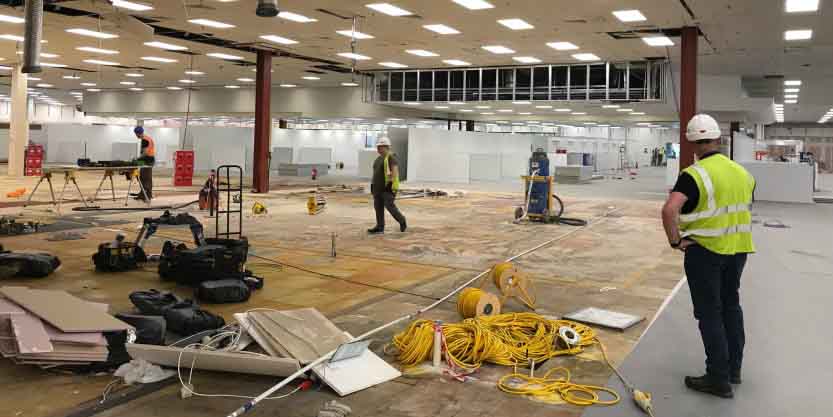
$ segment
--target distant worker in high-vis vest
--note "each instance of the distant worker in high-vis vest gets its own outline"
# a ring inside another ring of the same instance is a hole
[[[698,321],[706,356],[706,374],[701,377],[685,377],[687,388],[725,398],[733,398],[732,384],[740,384],[745,336],[743,314],[739,297],[740,282],[748,254],[753,253],[751,206],[756,180],[741,166],[719,152],[721,132],[717,121],[709,115],[695,115],[687,126],[686,139],[694,143],[697,162],[682,172],[662,211],[663,224],[671,246],[684,252],[684,266],[694,309],[694,316]]]
[[[155,164],[155,142],[150,136],[146,135],[143,127],[139,126],[134,129],[134,133],[141,142],[140,150],[140,157],[137,159],[144,164],[147,168],[140,169],[140,181],[144,189],[148,199],[152,199],[153,195],[153,172],[152,168]],[[138,200],[145,200],[145,196],[140,192],[134,197]]]
[[[374,161],[373,168],[373,176],[371,186],[371,192],[373,196],[376,219],[376,226],[367,232],[371,234],[379,234],[384,233],[385,227],[385,208],[393,217],[399,224],[401,233],[406,231],[407,227],[406,219],[401,213],[395,204],[395,198],[400,188],[399,171],[399,161],[391,152],[390,140],[386,137],[382,137],[377,140],[377,151],[380,156]]]

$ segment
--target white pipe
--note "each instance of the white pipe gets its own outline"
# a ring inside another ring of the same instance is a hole
[[[249,401],[226,417],[239,417],[254,408],[257,404],[288,384],[295,379],[303,375],[310,370],[328,360],[336,351],[333,350],[297,371],[255,398]],[[491,272],[491,268],[489,268],[455,289],[447,295],[426,307],[371,330],[359,336],[352,339],[352,341],[356,341],[364,339],[402,322],[418,316],[438,306],[473,283]],[[579,227],[538,245],[506,260],[503,262],[511,262],[521,257],[526,255],[596,224],[596,221],[590,221],[587,225]],[[602,222],[611,214],[622,209],[614,209],[593,220],[602,219]]]

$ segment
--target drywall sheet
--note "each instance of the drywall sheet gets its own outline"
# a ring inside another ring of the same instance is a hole
[[[273,376],[289,376],[301,368],[297,360],[288,358],[277,358],[250,354],[200,350],[161,346],[137,344],[127,344],[126,347],[128,352],[133,359],[142,359],[161,366],[176,367],[181,355],[181,362],[190,365],[195,358],[194,369]]]
[[[469,163],[470,177],[470,181],[474,181],[497,182],[501,180],[502,175],[501,160],[501,156],[496,154],[471,154]]]
[[[301,147],[299,150],[299,154],[297,163],[302,164],[330,164],[332,161],[332,156],[333,152],[332,148]]]
[[[138,156],[138,140],[137,143],[112,143],[112,160],[123,160],[128,161],[133,159]]]
[[[278,343],[293,357],[297,359],[302,363],[308,363],[333,350],[343,343],[350,341],[350,337],[346,335],[324,316],[314,308],[307,308],[295,310],[263,312],[259,311],[250,313],[253,322],[257,323],[265,333],[264,335]]]
[[[0,291],[4,296],[64,332],[73,333],[78,332],[82,333],[126,330],[132,327],[104,312],[87,302],[71,295],[65,291],[37,290],[20,287],[1,287]]]
[[[17,343],[17,349],[20,354],[29,354],[49,352],[53,352],[53,346],[47,333],[42,323],[38,318],[28,314],[14,314],[10,316],[11,328]]]
[[[277,170],[281,164],[291,164],[293,160],[293,148],[289,147],[277,147],[273,149],[271,161],[271,170]]]
[[[804,203],[813,203],[814,185],[814,176],[813,167],[807,164],[801,164],[751,161],[753,162],[740,162],[756,180],[755,201],[762,201]]]
[[[366,349],[361,356],[333,363],[325,363],[313,368],[314,372],[329,386],[341,396],[345,396],[370,387],[398,378],[402,374],[373,352]]]

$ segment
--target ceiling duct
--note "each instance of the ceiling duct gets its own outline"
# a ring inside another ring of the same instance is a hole
[[[24,64],[22,70],[23,73],[39,73],[43,71],[40,65],[41,42],[42,36],[43,4],[43,0],[27,0],[25,8],[25,13],[24,56],[23,55]]]
[[[278,0],[258,0],[258,3],[256,11],[257,16],[264,17],[276,17],[279,13],[278,4]]]

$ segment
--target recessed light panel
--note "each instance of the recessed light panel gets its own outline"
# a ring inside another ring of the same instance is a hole
[[[391,68],[407,68],[408,66],[406,65],[394,62],[380,62],[379,65],[384,67]]]
[[[216,58],[220,59],[231,60],[243,60],[243,57],[228,54],[222,53],[208,53],[207,56]]]
[[[433,52],[425,50],[417,49],[412,49],[410,50],[406,50],[407,53],[417,56],[424,57],[434,57],[439,56],[439,55]]]
[[[818,10],[819,6],[819,0],[786,0],[786,5],[785,9],[787,13],[799,13],[814,12]]]
[[[491,45],[487,46],[484,46],[481,48],[495,54],[510,54],[515,53],[515,51],[511,49],[504,46],[498,45]]]
[[[532,29],[535,27],[524,20],[517,18],[513,18],[511,19],[506,19],[498,20],[498,23],[510,29],[515,30],[527,30]]]
[[[572,55],[575,59],[582,61],[599,61],[600,59],[599,57],[594,54],[590,53],[581,53]]]
[[[157,48],[168,50],[177,51],[181,51],[188,50],[188,47],[173,44],[162,42],[155,41],[153,42],[145,42],[144,45]]]
[[[92,37],[100,39],[110,39],[117,38],[120,36],[113,34],[91,30],[80,28],[73,28],[71,29],[67,29],[66,32],[84,36]]]
[[[446,35],[460,34],[460,31],[448,26],[441,24],[432,24],[430,25],[423,25],[424,28],[439,34]]]
[[[174,63],[178,61],[175,59],[166,58],[153,56],[144,56],[146,57],[141,57],[142,60],[164,63]]]
[[[470,10],[477,10],[490,9],[496,7],[488,2],[484,0],[452,0],[453,2]]]
[[[521,63],[528,64],[534,64],[543,62],[539,59],[534,57],[524,56],[520,56],[522,57],[514,57],[513,60],[514,60]]]
[[[798,30],[789,30],[784,32],[784,38],[786,41],[790,41],[807,40],[812,39],[813,33],[812,29],[802,29]]]
[[[5,15],[0,15],[0,22],[6,23],[21,24],[25,22],[25,19],[20,17]]]
[[[647,37],[643,37],[642,39],[644,43],[650,46],[658,47],[673,46],[674,42],[669,38],[665,36],[651,36]]]
[[[638,10],[621,10],[612,12],[615,17],[621,21],[626,23],[633,22],[645,21],[648,19]]]
[[[110,66],[114,66],[121,65],[117,62],[107,61],[103,60],[91,59],[85,59],[87,60],[83,60],[83,62],[96,65]]]
[[[465,61],[455,59],[452,59],[448,60],[443,60],[444,63],[449,65],[456,66],[467,66],[471,65],[470,63]]]
[[[336,55],[346,58],[356,60],[370,60],[371,58],[367,56],[359,54],[353,53],[340,53]]]
[[[300,23],[307,23],[316,22],[317,19],[307,17],[296,13],[285,11],[280,11],[277,17],[292,21]]]
[[[228,29],[236,27],[234,25],[208,19],[191,19],[187,21],[193,24],[219,29]]]
[[[372,4],[367,4],[366,7],[370,8],[384,14],[392,16],[407,16],[413,14],[409,11],[405,10],[389,3],[374,3]]]
[[[131,1],[123,0],[111,0],[112,5],[118,8],[122,8],[134,11],[146,11],[153,10],[153,7],[149,5]]]
[[[335,32],[337,33],[344,36],[353,38],[358,39],[372,39],[375,37],[374,36],[360,32],[356,31],[348,30],[340,30]]]
[[[575,50],[580,48],[576,45],[572,43],[568,42],[552,42],[547,44],[548,47],[558,50]]]
[[[802,81],[800,80],[788,80],[784,81],[784,83],[785,86],[800,86],[802,85]]]
[[[80,51],[94,53],[110,55],[119,54],[119,51],[115,50],[105,49],[94,47],[87,46],[84,46],[80,47],[76,47],[75,49]]]
[[[285,45],[289,45],[298,44],[298,41],[283,37],[275,35],[261,35],[260,38],[271,42]]]

